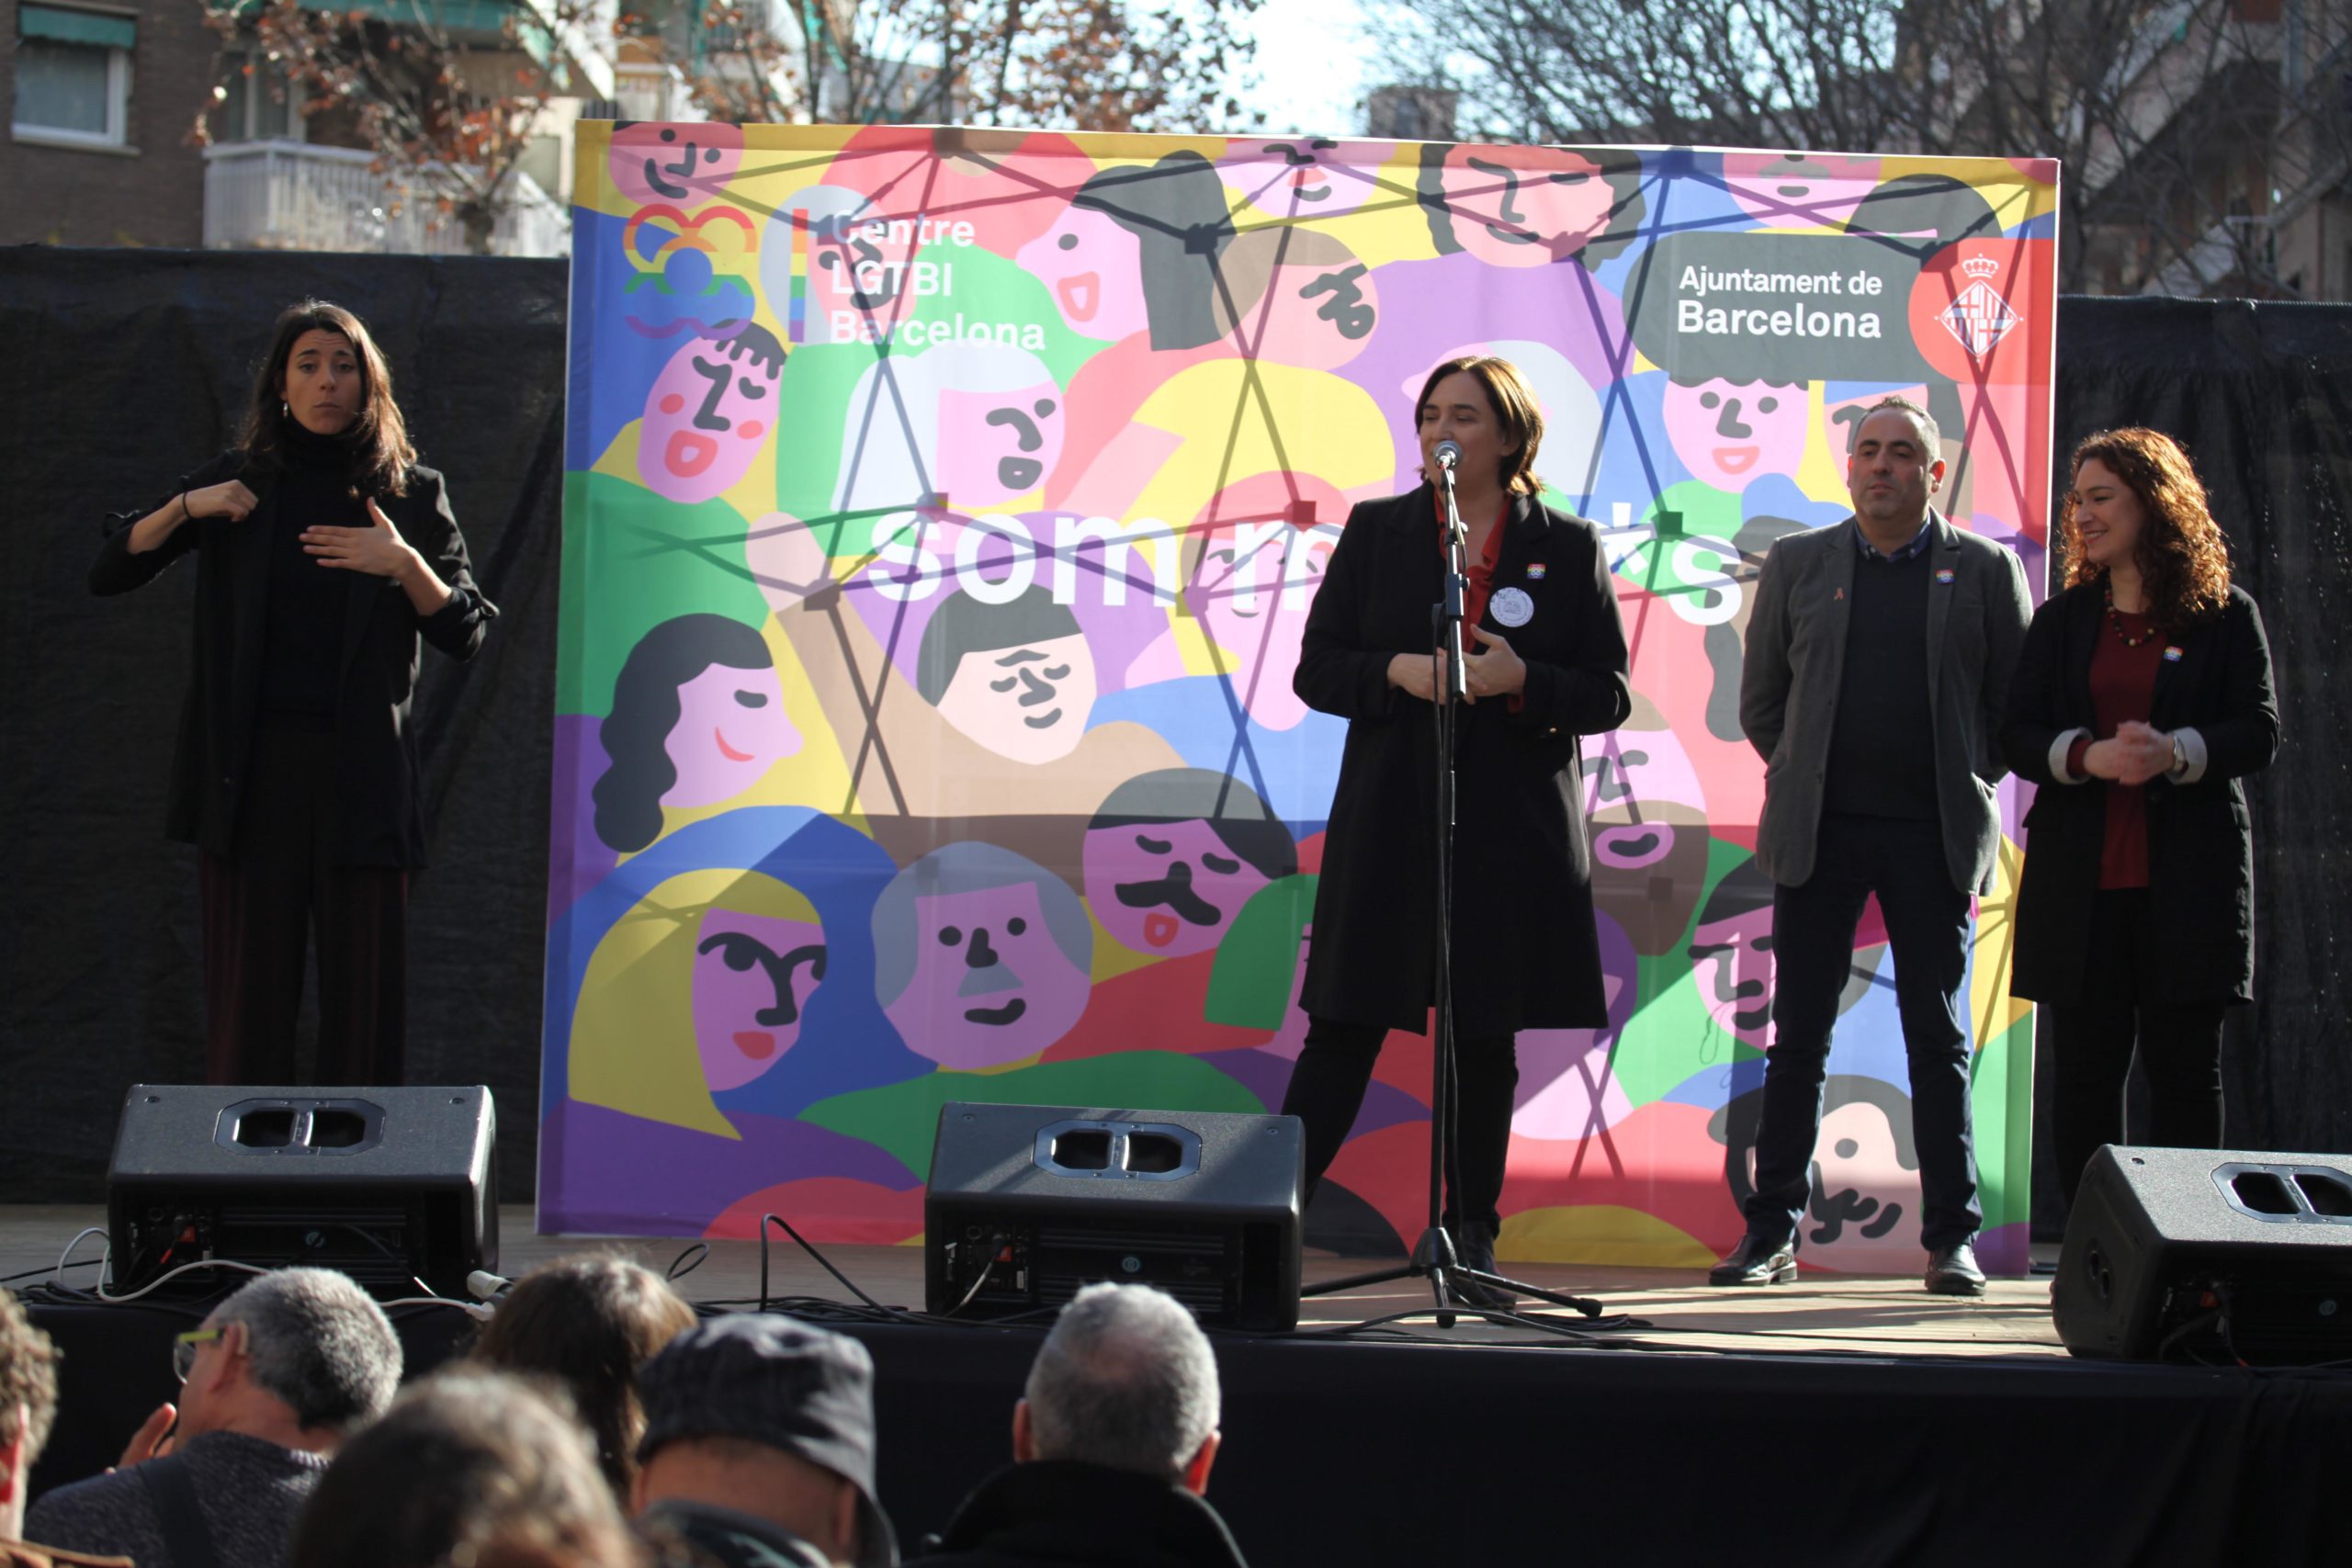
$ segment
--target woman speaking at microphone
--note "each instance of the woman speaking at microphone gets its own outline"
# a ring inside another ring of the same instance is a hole
[[[1628,650],[1596,525],[1544,505],[1534,468],[1544,422],[1521,373],[1502,358],[1464,355],[1431,370],[1415,405],[1423,482],[1403,496],[1354,507],[1310,610],[1294,689],[1308,705],[1350,720],[1315,907],[1303,1004],[1310,1023],[1282,1110],[1303,1120],[1309,1195],[1346,1141],[1387,1031],[1426,1031],[1434,997],[1437,784],[1432,702],[1442,698],[1447,675],[1433,649],[1431,608],[1443,598],[1445,513],[1437,450],[1453,442],[1458,513],[1465,531],[1468,587],[1464,611],[1465,705],[1456,711],[1454,874],[1449,929],[1456,1047],[1458,1187],[1448,1192],[1445,1220],[1464,1265],[1491,1273],[1517,1075],[1514,1035],[1521,1028],[1604,1027],[1607,1009],[1591,901],[1578,737],[1612,730],[1629,716]],[[1464,1290],[1476,1304],[1510,1305],[1510,1296],[1478,1286]]]
[[[382,355],[358,318],[337,306],[310,299],[282,312],[253,389],[238,446],[185,477],[157,506],[112,518],[88,584],[99,595],[138,589],[190,550],[198,556],[187,698],[168,790],[167,833],[198,847],[209,1082],[291,1084],[307,936],[315,937],[319,974],[319,1081],[329,1084],[398,1084],[403,1077],[406,887],[425,856],[418,760],[409,717],[422,638],[458,660],[472,656],[497,611],[475,585],[440,473],[417,464]]]

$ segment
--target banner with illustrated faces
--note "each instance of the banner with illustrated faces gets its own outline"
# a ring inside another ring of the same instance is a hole
[[[2054,164],[1769,153],[635,123],[580,128],[538,1216],[546,1230],[749,1236],[774,1212],[815,1238],[896,1244],[916,1237],[937,1109],[949,1100],[1250,1112],[1277,1109],[1306,1025],[1295,1005],[1345,727],[1292,691],[1307,606],[1353,505],[1419,483],[1415,399],[1430,366],[1466,352],[1514,360],[1542,401],[1546,499],[1600,525],[1632,650],[1633,718],[1583,746],[1609,1026],[1523,1033],[1501,1251],[1505,1258],[1703,1265],[1739,1234],[1771,998],[1770,886],[1751,863],[1764,770],[1736,727],[1741,647],[1759,560],[1774,539],[1848,516],[1847,434],[1870,403],[1905,393],[1941,422],[1948,514],[2021,552],[2037,583],[2046,532]],[[1917,1267],[1918,1171],[1884,933],[1873,908],[1859,934],[1830,1074],[1806,1258],[1832,1270]],[[2006,988],[2014,844],[1980,913],[1969,995],[1987,1265],[2023,1269],[2030,1017]],[[1425,1213],[1428,1041],[1397,1034],[1317,1208],[1313,1239],[1362,1247],[1416,1235]]]

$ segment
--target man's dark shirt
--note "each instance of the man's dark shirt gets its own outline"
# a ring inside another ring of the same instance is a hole
[[[1939,590],[1931,581],[1928,547],[1932,539],[1932,518],[1909,543],[1890,554],[1882,553],[1856,528],[1861,558],[1855,567],[1839,694],[1824,781],[1823,813],[1934,821],[1939,818],[1926,637],[1929,594]]]
[[[933,1549],[902,1568],[1247,1568],[1243,1557],[1220,1517],[1203,1498],[1168,1482],[1125,1471],[1069,1461],[1041,1461],[1013,1465],[987,1480],[966,1499]]]

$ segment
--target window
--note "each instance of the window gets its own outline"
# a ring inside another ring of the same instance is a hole
[[[264,56],[253,51],[241,50],[229,52],[224,59],[221,140],[230,143],[280,139],[301,140],[302,121],[295,102],[295,89],[283,73],[273,70]]]
[[[12,128],[18,136],[96,146],[121,146],[127,142],[128,105],[136,26],[133,18],[117,14],[27,3],[18,6],[18,31],[15,57],[16,96]]]

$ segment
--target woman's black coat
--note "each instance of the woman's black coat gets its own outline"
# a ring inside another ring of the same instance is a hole
[[[1536,1027],[1603,1027],[1607,1012],[1593,915],[1578,735],[1611,731],[1629,716],[1628,652],[1611,580],[1594,525],[1515,496],[1493,580],[1494,594],[1516,587],[1533,602],[1529,622],[1513,629],[1496,621],[1491,600],[1481,625],[1508,641],[1528,667],[1521,710],[1495,696],[1459,710],[1453,958],[1457,1031],[1469,1037]],[[1405,496],[1355,506],[1311,608],[1294,689],[1310,706],[1351,720],[1317,889],[1303,1005],[1309,1015],[1420,1032],[1432,999],[1433,707],[1387,684],[1390,658],[1430,647],[1430,608],[1442,595],[1442,562],[1430,489],[1424,485]]]
[[[419,616],[401,588],[389,578],[350,571],[335,722],[341,865],[415,868],[426,861],[419,765],[409,714],[419,664],[419,637],[460,660],[477,649],[497,611],[478,588],[438,471],[412,468],[405,495],[376,498],[386,516],[453,592],[450,602],[431,616]],[[258,504],[244,520],[204,516],[184,523],[154,550],[134,555],[127,548],[131,525],[149,510],[112,517],[88,580],[92,593],[112,595],[141,586],[190,549],[199,557],[187,694],[167,796],[166,835],[224,857],[232,852],[238,804],[253,747],[262,679],[270,529],[278,525],[275,487],[266,474],[246,479]],[[175,495],[245,475],[245,453],[233,449],[183,479]]]
[[[2271,762],[2280,732],[2267,644],[2258,609],[2250,597],[2233,587],[2221,614],[2182,633],[2165,632],[2149,723],[2161,731],[2194,728],[2207,745],[2206,769],[2195,783],[2175,784],[2160,776],[2145,784],[2150,908],[2156,948],[2148,957],[2143,999],[2174,1001],[2250,1000],[2254,963],[2251,834],[2241,777]],[[2025,819],[2029,841],[2018,899],[2012,990],[2020,997],[2059,1005],[2086,1000],[2097,984],[2085,969],[2104,843],[2107,782],[2053,783],[2050,753],[2057,737],[2077,728],[2097,734],[2088,671],[2106,623],[2103,580],[2092,580],[2052,598],[2034,615],[2010,688],[2001,743],[2012,771],[2040,786]]]

